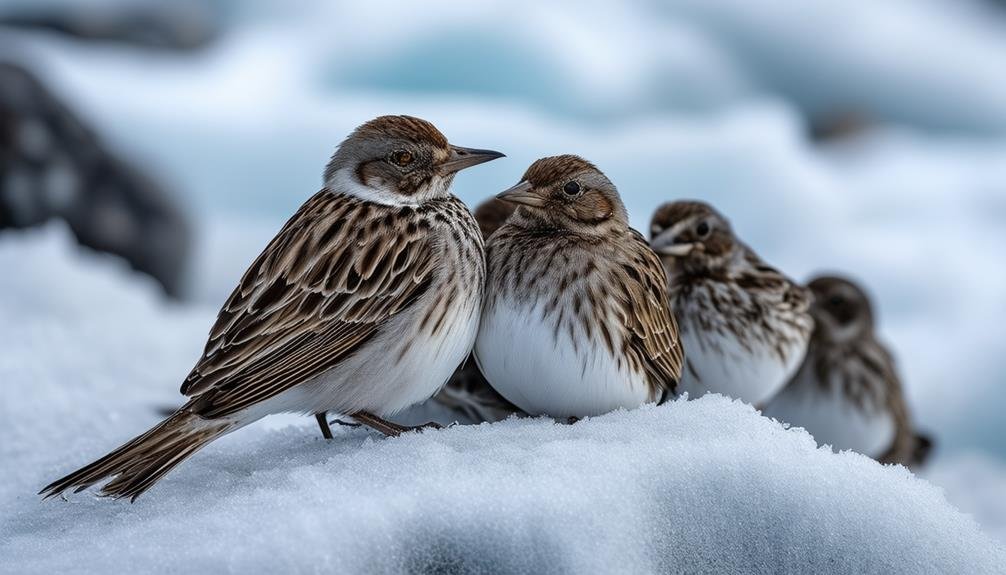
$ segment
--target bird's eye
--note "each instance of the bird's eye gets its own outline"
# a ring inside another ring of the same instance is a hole
[[[581,188],[578,182],[574,181],[568,181],[563,187],[564,193],[570,196],[574,196],[580,193]]]
[[[827,301],[829,306],[833,308],[838,308],[844,304],[844,298],[838,295],[834,295],[829,297]]]
[[[710,225],[706,222],[702,222],[697,225],[695,232],[701,238],[708,236],[710,232]]]
[[[398,150],[393,153],[391,157],[392,161],[399,166],[403,167],[407,166],[412,163],[413,159],[413,155],[409,151],[405,150]]]

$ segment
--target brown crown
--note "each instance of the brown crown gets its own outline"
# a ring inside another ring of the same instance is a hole
[[[818,299],[818,303],[822,304],[829,294],[836,290],[841,289],[847,297],[849,304],[858,308],[858,312],[866,315],[872,323],[873,313],[871,299],[862,287],[852,279],[846,277],[834,275],[821,275],[812,279],[807,285]]]
[[[696,216],[704,216],[718,213],[710,205],[703,202],[695,201],[675,201],[677,202],[666,203],[660,206],[655,212],[651,222],[658,225],[662,228],[668,228],[677,223]]]
[[[405,115],[388,115],[378,117],[363,124],[354,131],[354,135],[371,135],[403,139],[418,143],[429,142],[439,147],[445,148],[449,145],[447,138],[431,123],[422,119]]]
[[[592,170],[600,172],[592,163],[578,156],[572,155],[562,155],[542,158],[534,162],[527,170],[521,179],[530,183],[534,186],[542,186],[554,183],[586,170]]]

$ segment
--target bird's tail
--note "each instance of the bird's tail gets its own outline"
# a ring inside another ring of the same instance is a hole
[[[934,447],[934,440],[928,434],[919,433],[914,436],[914,443],[911,461],[911,465],[920,467],[925,464],[931,453]]]
[[[108,478],[113,478],[101,490],[102,495],[118,499],[128,497],[133,501],[173,468],[213,440],[239,427],[234,420],[207,420],[182,408],[147,432],[135,438],[98,460],[48,485],[39,493],[46,499],[56,496],[69,489],[79,492]]]

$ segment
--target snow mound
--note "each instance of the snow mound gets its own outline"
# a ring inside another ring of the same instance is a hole
[[[89,255],[82,264],[64,230],[53,227],[0,242],[0,267],[20,272],[0,279],[0,316],[18,320],[0,330],[2,397],[0,428],[4,481],[0,481],[0,571],[23,573],[139,571],[144,572],[428,572],[503,573],[571,572],[894,573],[994,573],[1006,563],[1006,552],[945,500],[940,490],[900,467],[883,467],[862,456],[818,449],[809,435],[760,416],[752,407],[717,396],[616,413],[565,426],[545,419],[516,420],[384,439],[360,429],[338,428],[335,440],[323,441],[311,421],[251,426],[210,445],[133,505],[82,494],[44,503],[33,494],[47,481],[95,458],[155,421],[152,406],[168,400],[197,354],[215,310],[176,307],[155,303],[154,287],[133,279],[121,263]]]

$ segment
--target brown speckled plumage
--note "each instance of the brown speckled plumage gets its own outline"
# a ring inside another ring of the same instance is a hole
[[[682,354],[676,339],[677,329],[663,302],[666,281],[658,260],[639,233],[627,227],[603,238],[586,238],[564,230],[524,228],[507,225],[498,231],[486,254],[491,273],[486,305],[491,305],[500,294],[507,294],[521,302],[546,301],[544,312],[552,326],[554,337],[567,336],[578,346],[597,336],[617,362],[627,361],[633,371],[645,371],[656,398],[665,389],[673,390],[679,373]],[[604,322],[599,319],[613,316],[621,318],[619,323]]]
[[[479,204],[474,211],[474,215],[482,232],[484,239],[488,239],[497,229],[503,225],[516,209],[516,205],[494,198],[490,198]]]
[[[875,455],[880,462],[918,465],[923,462],[931,445],[931,439],[919,435],[914,431],[903,389],[893,358],[887,349],[876,337],[872,306],[866,293],[849,279],[833,276],[820,276],[808,284],[814,295],[813,314],[816,320],[816,327],[803,365],[783,393],[801,393],[824,398],[836,391],[864,415],[887,413],[894,424],[894,437],[888,450]],[[813,386],[813,389],[800,389],[800,386]],[[856,421],[849,421],[847,425],[855,425]],[[812,425],[808,430],[814,432]]]
[[[459,413],[470,422],[475,423],[499,421],[515,413],[523,413],[520,409],[507,400],[493,388],[479,368],[475,359],[470,356],[455,372],[442,390],[434,397],[435,401]],[[480,203],[473,212],[484,239],[487,240],[515,211],[516,205],[494,198],[490,198]]]
[[[379,206],[324,190],[307,202],[252,264],[220,312],[202,357],[183,384],[181,392],[198,398],[197,413],[211,419],[229,415],[324,372],[373,336],[384,320],[411,305],[429,290],[437,260],[429,256],[440,251],[453,260],[445,286],[434,293],[422,316],[416,338],[438,334],[448,309],[464,300],[481,302],[484,270],[482,238],[462,201],[452,197],[428,202],[418,208]],[[415,339],[406,338],[391,358],[401,358]],[[294,359],[299,369],[288,368]],[[435,226],[443,232],[430,232]]]
[[[764,401],[781,388],[802,357],[809,338],[813,323],[808,311],[810,300],[809,292],[766,263],[752,250],[736,238],[728,221],[708,204],[694,201],[677,201],[659,206],[651,221],[651,246],[659,253],[668,273],[670,287],[668,295],[686,341],[686,351],[689,355],[686,368],[693,388],[733,395],[755,403]],[[765,377],[774,381],[754,381],[742,385],[738,380],[751,376],[743,364],[748,361],[761,362],[767,352],[779,366],[778,373]],[[725,381],[715,364],[721,359],[737,366],[730,378],[735,381]],[[715,381],[709,375],[710,371],[718,374]]]
[[[595,166],[577,156],[559,156],[535,161],[522,178],[525,193],[502,195],[518,198],[524,203],[490,239],[486,249],[489,274],[485,307],[487,311],[504,301],[527,310],[541,304],[541,320],[553,339],[569,341],[581,364],[568,367],[583,374],[598,353],[610,355],[617,367],[639,375],[649,388],[650,401],[674,393],[682,362],[682,350],[677,338],[677,328],[666,302],[666,279],[659,260],[639,233],[628,226],[626,213],[615,188]],[[476,348],[482,364],[484,354],[493,352],[481,333]],[[566,194],[562,187],[576,181],[576,194]]]
[[[175,466],[213,440],[269,414],[283,412],[320,414],[332,409],[393,435],[408,430],[380,418],[433,395],[468,353],[474,340],[483,295],[485,270],[484,245],[480,231],[466,206],[448,191],[457,170],[502,156],[497,152],[454,147],[427,121],[406,116],[384,116],[364,124],[342,143],[325,170],[325,188],[306,202],[253,262],[221,310],[209,334],[204,353],[180,388],[191,399],[157,426],[95,462],[47,486],[43,492],[48,498],[69,489],[80,490],[110,478],[101,491],[105,496],[136,498]]]

